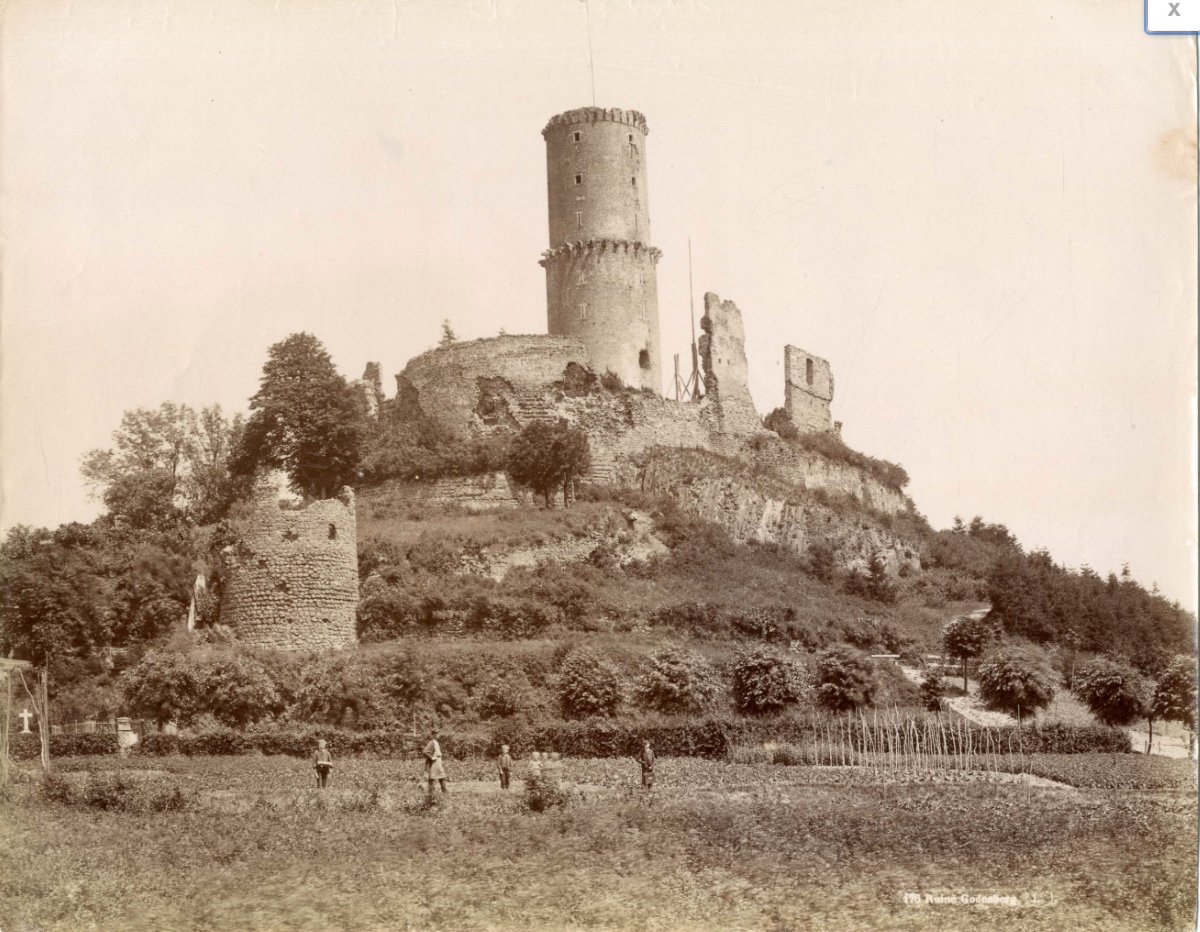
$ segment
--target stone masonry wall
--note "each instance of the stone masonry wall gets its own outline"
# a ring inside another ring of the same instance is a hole
[[[240,540],[223,551],[224,577],[220,616],[222,623],[233,628],[238,639],[256,647],[283,650],[317,650],[341,648],[355,644],[358,589],[355,501],[354,492],[345,488],[337,498],[316,501],[298,509],[280,508],[275,492],[262,490],[256,499],[254,511]]]
[[[829,362],[795,346],[789,345],[784,349],[785,377],[785,410],[791,421],[801,432],[830,431],[834,430],[830,408],[834,392],[834,382]]]
[[[704,297],[705,313],[700,322],[703,331],[698,348],[704,370],[705,387],[709,403],[713,407],[718,429],[723,433],[752,435],[763,430],[748,387],[748,365],[745,353],[745,338],[741,312],[732,301],[722,301],[715,293],[706,293]]]

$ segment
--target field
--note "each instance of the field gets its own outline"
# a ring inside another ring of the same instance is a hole
[[[393,760],[339,762],[330,790],[317,791],[307,762],[273,757],[131,759],[83,758],[58,762],[71,803],[46,800],[34,781],[9,788],[0,825],[0,929],[446,929],[898,929],[1191,929],[1196,837],[1195,780],[1189,763],[1131,755],[1029,755],[1024,769],[1040,777],[948,771],[910,775],[889,767],[821,767],[663,759],[651,794],[640,790],[636,765],[628,760],[568,760],[562,773],[572,792],[567,806],[536,814],[524,809],[520,787],[502,795],[483,760],[450,761],[451,793],[447,805],[424,806],[418,764]],[[904,895],[1012,897],[1011,905],[907,904]],[[122,811],[146,800],[169,811]]]

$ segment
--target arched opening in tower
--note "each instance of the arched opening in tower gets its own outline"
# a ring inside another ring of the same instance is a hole
[[[643,370],[649,370],[651,367],[649,350],[643,348],[639,353],[638,361],[639,363],[639,367]]]

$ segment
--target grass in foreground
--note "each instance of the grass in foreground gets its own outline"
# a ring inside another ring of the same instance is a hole
[[[398,807],[351,811],[296,804],[315,796],[303,761],[246,758],[164,762],[159,779],[175,783],[193,800],[212,793],[247,803],[225,816],[207,805],[183,812],[97,812],[21,798],[5,803],[0,854],[0,929],[110,929],[723,929],[1174,929],[1191,928],[1196,806],[1190,794],[1167,801],[1106,792],[1041,791],[1005,786],[807,786],[785,780],[807,768],[665,760],[658,791],[648,799],[635,789],[630,761],[569,761],[567,776],[605,787],[562,810],[533,816],[489,786],[454,783],[450,807],[421,814]],[[339,793],[374,786],[400,800],[419,796],[412,762],[348,762],[337,774]],[[1021,907],[907,906],[903,893],[1031,896],[1040,904]],[[484,779],[484,762],[451,762],[455,780]]]

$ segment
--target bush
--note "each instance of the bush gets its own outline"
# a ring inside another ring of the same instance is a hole
[[[801,671],[794,662],[761,649],[742,651],[735,659],[732,668],[734,699],[739,710],[753,714],[775,712],[800,701],[805,691],[805,682]]]
[[[1082,666],[1075,674],[1072,691],[1085,703],[1096,718],[1105,725],[1116,726],[1127,725],[1145,714],[1149,692],[1149,684],[1131,668],[1104,658],[1097,658]]]
[[[211,715],[223,724],[239,727],[269,717],[283,709],[271,678],[260,664],[244,654],[229,650],[204,649],[190,652],[172,651],[151,652],[122,676],[121,682],[127,701],[134,710],[162,724],[169,721],[187,724],[203,713]]]
[[[1008,647],[1000,650],[980,665],[978,675],[981,699],[988,707],[1015,715],[1035,716],[1038,710],[1047,706],[1055,694],[1053,670],[1043,655],[1027,649]]]
[[[639,702],[646,707],[666,712],[696,712],[711,704],[722,690],[720,677],[707,659],[693,651],[677,648],[661,650],[652,656],[636,687],[636,695]]]
[[[571,757],[637,757],[644,740],[649,740],[659,756],[719,759],[724,758],[731,743],[729,723],[720,719],[705,719],[667,724],[642,724],[614,721],[610,719],[591,719],[582,721],[542,725],[508,723],[494,732],[486,746],[486,754],[493,755],[498,753],[500,746],[507,743],[514,755],[522,756],[533,751],[555,751]]]
[[[117,772],[89,773],[82,787],[57,774],[51,773],[44,775],[41,786],[42,797],[50,802],[107,811],[150,812],[181,811],[188,808],[189,800],[178,785],[159,779],[134,778]]]
[[[564,714],[570,717],[584,717],[594,715],[613,715],[622,703],[622,684],[619,672],[608,662],[586,651],[578,650],[568,655],[564,661],[559,675],[559,697]]]
[[[534,776],[530,776],[525,780],[523,802],[526,808],[532,812],[542,812],[552,808],[558,808],[566,805],[569,798],[568,794],[555,779],[540,771]]]
[[[845,648],[833,647],[818,655],[815,673],[816,700],[825,708],[835,711],[848,711],[871,703],[875,688],[874,669],[869,659],[854,651]]]
[[[942,711],[945,705],[944,698],[945,684],[938,670],[930,669],[923,676],[920,689],[924,706],[927,711],[936,712]]]
[[[50,736],[50,754],[52,760],[59,757],[116,754],[119,749],[116,735],[112,733],[94,733],[90,734],[63,734]],[[41,751],[39,734],[18,734],[10,736],[10,755],[13,760],[24,761],[39,759]]]

